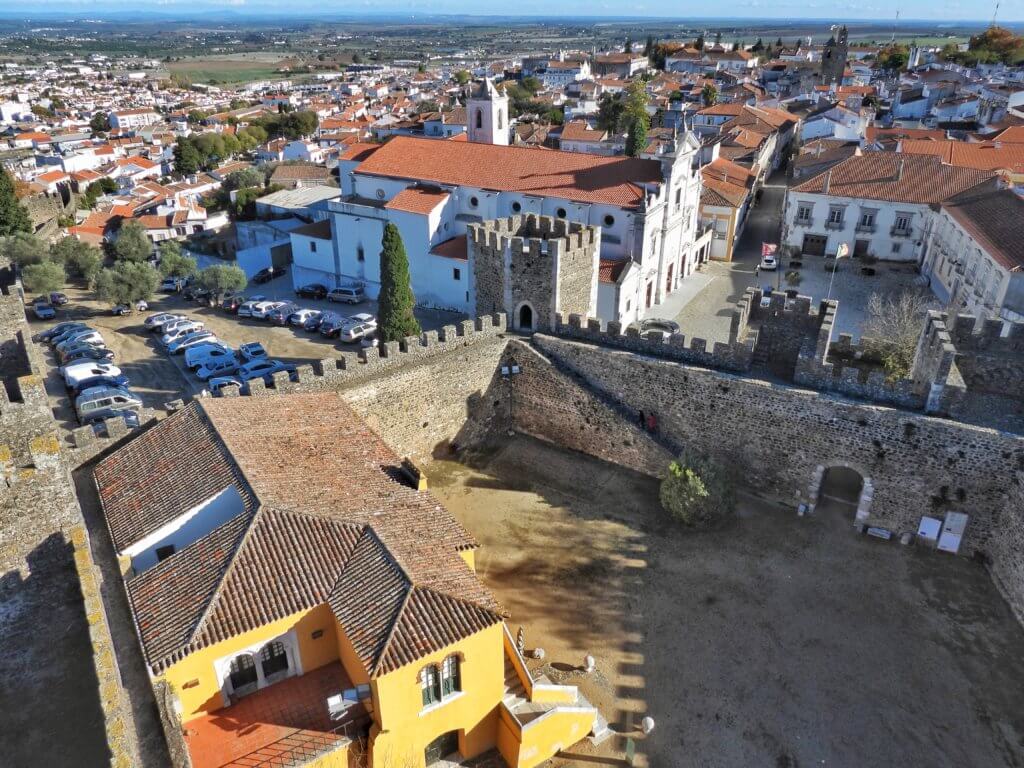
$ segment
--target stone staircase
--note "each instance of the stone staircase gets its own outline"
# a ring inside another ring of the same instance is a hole
[[[528,701],[527,693],[523,684],[510,660],[506,655],[504,665],[504,689],[503,702],[507,705],[509,709],[514,711],[517,706]]]

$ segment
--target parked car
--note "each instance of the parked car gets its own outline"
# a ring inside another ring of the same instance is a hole
[[[89,330],[74,334],[69,336],[55,346],[58,353],[62,352],[66,349],[78,343],[89,343],[104,344],[104,340],[102,336],[98,331],[93,330]]]
[[[187,368],[194,370],[208,361],[212,359],[221,359],[229,357],[235,357],[235,353],[231,348],[219,341],[215,342],[208,341],[191,346],[185,351],[184,361]]]
[[[95,329],[83,324],[76,324],[67,328],[60,333],[50,338],[50,343],[55,347],[61,343],[75,336],[90,332],[95,332]]]
[[[189,323],[191,324],[177,326],[172,330],[166,333],[162,336],[160,341],[161,345],[164,349],[168,349],[173,342],[188,335],[188,334],[203,330],[202,323]]]
[[[181,291],[187,284],[187,279],[183,277],[167,277],[161,282],[159,291],[163,292],[172,293]]]
[[[641,334],[644,335],[654,331],[670,335],[678,332],[680,327],[677,322],[670,320],[658,318],[648,318],[638,321],[635,325]]]
[[[135,304],[135,309],[138,311],[148,311],[149,307],[148,302],[143,299],[139,299]]]
[[[177,339],[168,345],[167,350],[169,354],[183,354],[189,347],[202,343],[219,341],[213,333],[205,330],[186,334],[186,335]]]
[[[228,357],[209,358],[195,370],[196,375],[202,380],[208,380],[215,377],[223,377],[234,373],[243,365],[233,356]]]
[[[327,294],[327,299],[332,302],[356,304],[362,303],[366,299],[362,284],[337,287]]]
[[[75,406],[79,419],[84,423],[88,424],[118,415],[124,412],[136,412],[142,408],[142,401],[135,395],[123,388],[108,386],[96,386],[83,391],[76,397]]]
[[[267,319],[270,312],[279,307],[284,305],[286,302],[274,301],[262,301],[255,304],[252,311],[252,317],[256,319]]]
[[[46,320],[53,319],[56,315],[56,308],[45,298],[38,298],[33,303],[32,310],[36,317],[41,320]]]
[[[238,352],[243,360],[249,361],[268,358],[268,353],[260,342],[251,342],[240,345]]]
[[[759,267],[763,271],[775,271],[778,267],[778,261],[776,255],[772,254],[766,254],[762,256]]]
[[[317,317],[322,313],[318,310],[301,308],[295,310],[288,316],[287,321],[290,325],[297,327],[304,327],[306,321],[313,317]]]
[[[252,281],[257,284],[261,284],[266,283],[282,275],[286,274],[286,267],[272,266],[259,271],[253,276]]]
[[[312,283],[300,287],[295,291],[298,296],[302,298],[324,299],[329,291],[325,286],[320,284]]]
[[[239,388],[240,393],[247,394],[249,390],[245,383],[235,376],[219,376],[211,378],[208,382],[207,387],[213,396],[222,396],[225,388],[235,387]]]
[[[187,317],[181,317],[180,319],[169,322],[163,325],[162,330],[163,335],[173,332],[183,327],[187,327],[191,330],[203,329],[204,325],[201,321],[196,321]]]
[[[146,317],[144,321],[144,327],[148,330],[157,330],[162,327],[165,323],[178,319],[183,319],[184,315],[173,313],[162,312]]]
[[[250,299],[250,300],[244,302],[238,306],[236,312],[239,317],[252,317],[253,309],[256,304],[260,303],[259,301]]]
[[[65,294],[61,292],[51,292],[49,295],[49,302],[55,306],[62,306],[67,304],[69,300]]]
[[[210,296],[210,292],[208,289],[197,286],[190,286],[183,290],[182,295],[183,298],[188,301],[204,302],[209,301]]]
[[[110,387],[127,388],[129,383],[128,377],[122,373],[116,376],[100,375],[79,380],[71,390],[72,394],[76,396],[87,389],[94,387],[108,386]]]
[[[328,318],[326,314],[319,327],[319,331],[321,335],[328,338],[332,338],[337,336],[344,325],[348,322],[349,318],[338,315],[332,315]]]
[[[222,298],[220,306],[223,310],[234,313],[237,312],[240,306],[248,300],[243,294],[227,294]]]
[[[99,344],[83,343],[66,348],[60,352],[58,356],[62,365],[67,365],[71,361],[76,359],[105,361],[114,359],[114,353],[103,345]]]
[[[339,340],[350,343],[354,343],[365,337],[373,335],[377,328],[377,321],[372,315],[365,313],[361,313],[351,317],[341,328],[338,335]]]
[[[315,332],[319,330],[323,321],[330,316],[337,316],[332,313],[326,312],[316,312],[316,313],[308,317],[302,324],[303,329],[308,332]]]
[[[68,331],[75,329],[84,329],[89,327],[86,324],[79,321],[65,321],[55,325],[45,331],[39,333],[36,338],[42,341],[50,342],[56,337]]]
[[[267,384],[272,384],[272,374],[286,370],[295,381],[296,374],[296,366],[278,360],[264,359],[257,359],[245,363],[239,367],[235,375],[243,382],[262,377]]]
[[[289,302],[285,302],[269,312],[266,319],[271,323],[283,326],[287,324],[289,316],[299,308],[296,304]]]
[[[111,364],[88,361],[60,368],[67,388],[74,390],[80,381],[99,376],[107,376],[114,377],[118,376],[123,372],[116,366]]]
[[[117,316],[124,316],[132,314],[133,308],[131,304],[124,303],[120,303],[111,308],[111,314]]]

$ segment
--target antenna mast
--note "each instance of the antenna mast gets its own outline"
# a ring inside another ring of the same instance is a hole
[[[899,20],[900,12],[901,11],[897,10],[895,19],[893,27],[892,40],[892,44],[895,44],[896,33],[897,27]]]

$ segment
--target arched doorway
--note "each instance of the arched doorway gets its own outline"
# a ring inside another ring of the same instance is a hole
[[[519,307],[517,321],[518,319],[517,327],[522,330],[533,330],[534,326],[533,309],[528,303],[524,303]]]
[[[457,731],[450,731],[439,736],[429,743],[425,749],[425,765],[430,766],[439,762],[445,758],[458,753],[458,748],[459,740]]]
[[[829,508],[853,513],[854,520],[858,523],[867,519],[873,497],[873,481],[859,469],[844,462],[836,462],[828,465],[820,465],[815,469],[809,489],[810,511],[814,511],[823,505]]]
[[[666,295],[672,292],[673,288],[673,279],[674,265],[669,265],[667,272],[666,285],[665,289]]]

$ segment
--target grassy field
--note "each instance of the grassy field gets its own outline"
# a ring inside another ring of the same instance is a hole
[[[171,73],[184,75],[196,83],[242,83],[258,80],[279,78],[287,75],[277,72],[281,60],[268,60],[260,55],[244,56],[204,57],[189,58],[169,63],[168,67]]]

